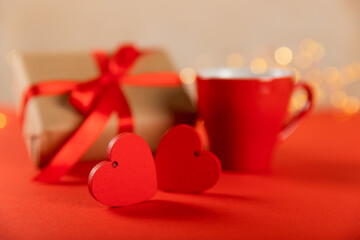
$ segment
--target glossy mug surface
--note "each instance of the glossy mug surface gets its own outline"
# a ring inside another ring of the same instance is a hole
[[[271,168],[271,160],[276,141],[284,139],[291,134],[301,120],[310,110],[312,106],[312,94],[311,89],[306,83],[295,83],[293,71],[283,69],[270,69],[263,74],[254,74],[247,68],[240,69],[218,68],[216,69],[206,69],[198,72],[197,77],[198,101],[198,109],[200,116],[204,121],[209,137],[211,149],[220,159],[223,169],[248,172],[269,172]],[[295,88],[303,88],[308,95],[307,102],[303,109],[294,116],[285,124],[289,102]]]

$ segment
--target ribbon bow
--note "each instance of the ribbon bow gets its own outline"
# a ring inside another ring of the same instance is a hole
[[[113,111],[117,114],[118,124],[118,132],[129,132],[133,131],[133,120],[130,108],[121,89],[121,84],[127,84],[140,85],[144,79],[147,85],[167,86],[172,85],[176,86],[180,84],[177,74],[165,72],[145,74],[132,76],[126,75],[133,65],[138,57],[144,54],[131,45],[120,47],[112,57],[103,52],[95,52],[94,56],[100,71],[100,76],[87,82],[65,81],[65,80],[42,82],[31,87],[25,92],[20,119],[22,124],[24,117],[24,111],[28,102],[32,97],[40,95],[53,95],[70,94],[69,101],[77,110],[85,116],[85,120],[81,125],[70,137],[60,149],[51,161],[34,180],[45,182],[57,182],[73,167],[91,146],[103,131]]]

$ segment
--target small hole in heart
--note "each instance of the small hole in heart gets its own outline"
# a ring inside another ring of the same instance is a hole
[[[118,165],[118,162],[116,161],[115,160],[112,164],[112,165],[115,169]]]
[[[195,151],[194,154],[196,157],[199,157],[200,154],[199,151]]]

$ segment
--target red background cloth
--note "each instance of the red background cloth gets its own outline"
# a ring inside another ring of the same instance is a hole
[[[154,199],[148,202],[124,208],[108,208],[95,201],[89,194],[85,177],[94,163],[79,164],[65,182],[57,185],[49,185],[30,181],[38,173],[28,158],[15,115],[12,110],[1,108],[8,118],[8,124],[4,129],[0,129],[0,239],[160,239],[340,239],[360,239],[360,115],[354,116],[348,119],[339,119],[334,113],[323,113],[309,116],[295,134],[279,145],[275,155],[274,166],[274,173],[270,175],[253,175],[234,173],[223,173],[217,185],[208,192],[198,195],[165,193],[158,191]]]

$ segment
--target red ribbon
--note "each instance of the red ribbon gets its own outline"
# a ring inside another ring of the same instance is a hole
[[[165,72],[128,76],[127,74],[139,56],[145,53],[139,51],[132,45],[120,47],[112,57],[103,52],[98,52],[94,53],[94,57],[100,70],[100,76],[87,82],[65,81],[65,80],[45,82],[37,84],[31,87],[25,92],[20,119],[22,124],[24,117],[24,111],[29,100],[35,96],[70,94],[70,102],[78,111],[86,116],[85,120],[81,125],[70,137],[60,149],[50,162],[39,175],[35,177],[35,180],[45,182],[57,182],[73,167],[91,146],[103,131],[112,113],[115,112],[118,118],[118,132],[129,132],[133,131],[133,120],[130,109],[121,88],[121,84],[144,85],[161,86],[179,86],[180,82],[177,74],[173,73]]]

